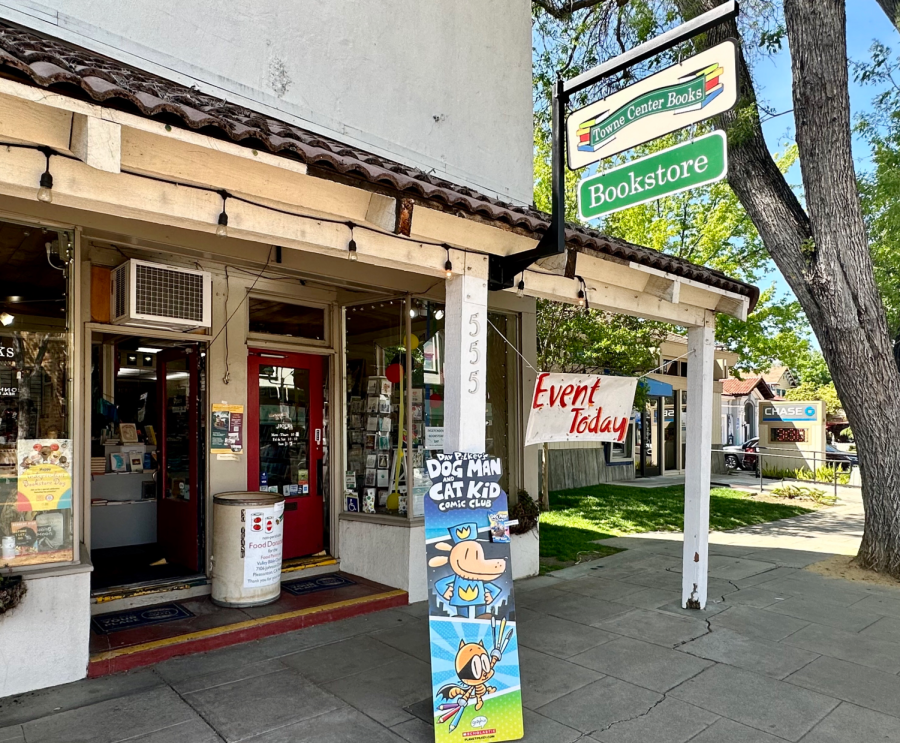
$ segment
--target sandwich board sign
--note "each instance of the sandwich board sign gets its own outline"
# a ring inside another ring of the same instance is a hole
[[[430,484],[424,507],[432,685],[432,709],[436,743],[496,742],[518,740],[524,735],[518,651],[518,634],[511,562],[507,495],[498,482],[503,473],[501,459],[484,454],[453,452],[425,461]]]
[[[727,150],[725,132],[715,131],[709,134],[584,178],[579,183],[577,191],[579,217],[588,220],[721,180],[727,175]]]
[[[737,49],[735,40],[727,40],[678,64],[674,65],[609,96],[571,113],[566,120],[569,169],[576,170],[729,110],[735,105],[737,98]]]

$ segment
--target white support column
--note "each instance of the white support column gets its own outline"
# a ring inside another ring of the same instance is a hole
[[[446,283],[444,422],[444,451],[484,452],[485,440],[486,404],[487,296],[487,274],[488,260],[486,256],[452,251],[453,276]]]
[[[687,444],[686,448],[682,604],[683,608],[704,609],[707,599],[708,545],[710,495],[712,414],[715,314],[709,312],[704,326],[688,328],[688,406],[686,426]]]

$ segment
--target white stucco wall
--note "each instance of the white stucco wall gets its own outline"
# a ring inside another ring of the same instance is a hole
[[[77,680],[86,677],[88,658],[90,610],[89,605],[89,572],[85,571],[53,577],[36,578],[27,580],[28,591],[19,606],[0,617],[0,698]]]
[[[526,0],[455,0],[451,2],[409,2],[405,0],[297,0],[289,3],[267,0],[248,3],[237,0],[40,0],[0,5],[0,16],[121,60],[160,75],[268,113],[481,190],[522,203],[532,202],[532,154],[531,33],[530,3]]]
[[[403,590],[409,590],[410,576],[412,572],[410,565],[410,532],[417,531],[404,525],[397,526],[346,519],[339,521],[341,570],[345,572]],[[420,529],[416,539],[424,542],[424,536]]]

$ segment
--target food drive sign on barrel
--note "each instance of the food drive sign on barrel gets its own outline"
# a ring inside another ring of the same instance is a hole
[[[590,441],[623,442],[627,436],[637,382],[636,378],[595,375],[552,373],[542,372],[537,377],[526,435],[526,445],[559,441]]]
[[[255,508],[247,508],[244,513],[243,553],[244,561],[244,576],[243,587],[248,588],[259,588],[275,584],[281,579],[284,501],[280,501],[271,506]]]

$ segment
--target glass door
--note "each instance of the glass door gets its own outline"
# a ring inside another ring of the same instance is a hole
[[[323,448],[323,366],[321,356],[252,350],[248,359],[248,488],[280,493],[285,496],[284,535],[284,560],[319,553],[324,547]]]
[[[196,348],[170,349],[159,354],[157,364],[158,404],[162,406],[159,418],[161,426],[159,442],[159,471],[157,477],[157,540],[168,563],[199,572],[201,490],[200,486],[198,442],[203,441],[199,428],[199,353]]]

